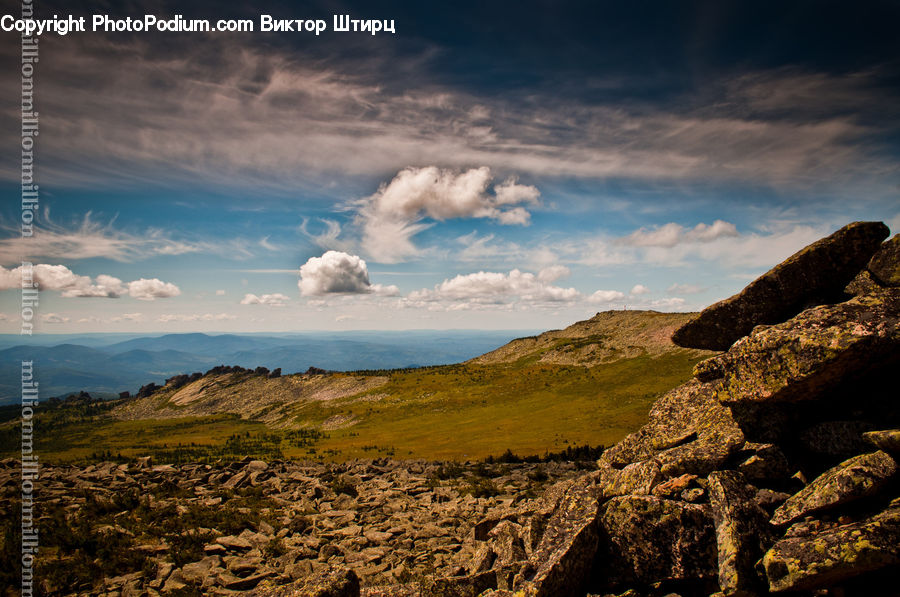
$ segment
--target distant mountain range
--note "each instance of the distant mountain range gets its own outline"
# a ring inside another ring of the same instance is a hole
[[[30,344],[22,344],[22,336],[0,335],[0,369],[0,405],[18,401],[21,360],[33,360],[42,399],[84,390],[94,394],[112,395],[124,391],[135,392],[140,386],[152,382],[160,384],[167,378],[177,374],[204,371],[221,364],[254,368],[262,365],[270,369],[281,368],[284,374],[304,371],[311,367],[340,371],[367,369],[384,369],[455,363],[478,356],[530,331],[434,331],[419,330],[400,332],[356,332],[262,335],[188,333],[147,336],[108,334],[54,337],[47,335],[32,339]]]

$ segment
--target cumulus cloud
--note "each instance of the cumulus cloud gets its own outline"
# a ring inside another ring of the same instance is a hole
[[[283,307],[290,301],[289,297],[283,294],[279,293],[257,295],[249,293],[239,302],[243,305],[264,305],[278,307]]]
[[[407,306],[426,306],[437,303],[443,303],[446,308],[453,309],[471,308],[487,305],[496,305],[514,302],[538,304],[545,303],[571,303],[581,298],[581,294],[575,288],[564,288],[551,285],[547,280],[559,275],[559,270],[543,270],[537,274],[526,272],[515,269],[507,273],[481,271],[448,279],[437,285],[432,289],[424,289],[410,293],[403,301]]]
[[[611,290],[597,290],[588,297],[588,302],[598,304],[612,303],[615,302],[620,301],[625,298],[625,294],[619,291]]]
[[[159,298],[167,298],[180,295],[181,291],[176,285],[156,279],[141,279],[126,283],[116,277],[100,274],[93,281],[89,276],[77,275],[64,265],[36,264],[30,269],[33,280],[41,290],[59,291],[64,298],[88,297],[105,298],[118,298],[125,295],[142,300],[153,300]],[[23,274],[28,275],[25,266],[9,269],[0,266],[0,290],[20,288]]]
[[[332,294],[375,294],[389,296],[398,294],[399,290],[396,286],[386,286],[370,283],[366,262],[358,256],[338,251],[328,251],[320,257],[311,257],[300,269],[300,278],[298,285],[302,296],[322,296]]]
[[[226,291],[223,289],[218,289],[215,291],[215,295],[218,296],[224,296],[226,295]]]
[[[153,300],[157,298],[167,298],[180,295],[180,289],[172,283],[167,283],[155,278],[151,279],[147,279],[141,278],[141,279],[127,283],[129,296],[142,300]]]
[[[389,263],[401,261],[420,252],[411,239],[430,225],[422,221],[427,218],[438,221],[461,218],[492,219],[503,225],[528,225],[531,215],[521,204],[537,204],[540,193],[536,187],[518,184],[515,179],[509,179],[489,189],[493,178],[489,167],[474,168],[461,172],[432,167],[407,168],[399,172],[390,183],[381,186],[378,191],[360,202],[357,219],[363,230],[362,246],[376,261]]]
[[[734,224],[717,219],[711,226],[700,222],[694,228],[689,230],[676,223],[669,223],[654,229],[648,229],[643,227],[620,240],[623,244],[640,247],[666,247],[670,248],[683,243],[707,243],[723,237],[737,237],[738,233]]]
[[[632,287],[629,294],[633,296],[637,296],[644,295],[650,293],[650,289],[645,286],[641,284],[637,284]]]

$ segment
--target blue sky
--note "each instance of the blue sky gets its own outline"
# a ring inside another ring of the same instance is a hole
[[[397,34],[326,33],[81,33],[42,36],[34,89],[42,127],[35,154],[42,203],[34,238],[19,237],[19,37],[1,32],[0,146],[0,267],[0,332],[15,333],[20,329],[17,267],[24,258],[33,262],[42,285],[39,332],[285,331],[323,329],[492,328],[530,329],[560,327],[606,309],[696,310],[729,295],[780,260],[852,220],[881,220],[900,230],[900,44],[893,28],[900,16],[897,3],[780,2],[506,3],[260,3],[244,8],[158,2],[56,4],[35,0],[39,16],[64,14],[208,18],[324,18],[336,14],[395,20]]]

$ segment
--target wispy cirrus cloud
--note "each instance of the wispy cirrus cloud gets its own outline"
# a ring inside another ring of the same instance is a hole
[[[534,91],[524,98],[481,96],[472,91],[431,84],[412,89],[384,85],[375,73],[336,62],[302,62],[277,49],[248,46],[230,38],[209,36],[200,58],[160,52],[139,37],[125,41],[96,36],[48,38],[43,62],[42,122],[59,133],[42,143],[42,165],[49,179],[75,185],[148,182],[164,171],[167,179],[297,187],[334,174],[380,176],[408,164],[435,164],[462,169],[478,163],[500,171],[557,176],[667,180],[739,181],[794,189],[862,185],[875,194],[890,192],[898,179],[894,158],[884,144],[898,97],[889,86],[878,85],[878,69],[835,75],[791,69],[737,73],[668,101],[598,102],[595,97]],[[427,59],[399,58],[411,74],[428,68]],[[12,72],[0,75],[0,97],[15,92]],[[20,174],[11,167],[0,171],[10,181]],[[103,121],[103,134],[98,136],[95,123]],[[127,59],[130,69],[118,68]]]
[[[121,262],[130,262],[155,256],[173,256],[204,253],[230,257],[236,259],[246,259],[254,255],[250,248],[254,243],[240,239],[212,240],[180,240],[159,229],[151,228],[141,234],[126,232],[115,227],[115,219],[104,224],[95,220],[91,212],[86,213],[80,221],[66,225],[55,222],[50,218],[49,210],[44,210],[36,220],[33,236],[24,238],[16,227],[7,223],[0,224],[0,232],[10,236],[0,239],[0,263],[9,264],[20,262],[24,258],[64,259],[68,261],[101,257]]]

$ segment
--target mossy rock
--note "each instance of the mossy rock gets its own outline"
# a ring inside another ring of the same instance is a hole
[[[710,306],[674,333],[672,339],[675,344],[688,348],[716,350],[726,350],[738,339],[748,334],[756,325],[781,323],[809,306],[833,301],[842,296],[844,287],[864,268],[889,233],[889,229],[881,222],[855,222],[806,247],[754,281],[738,294]]]

